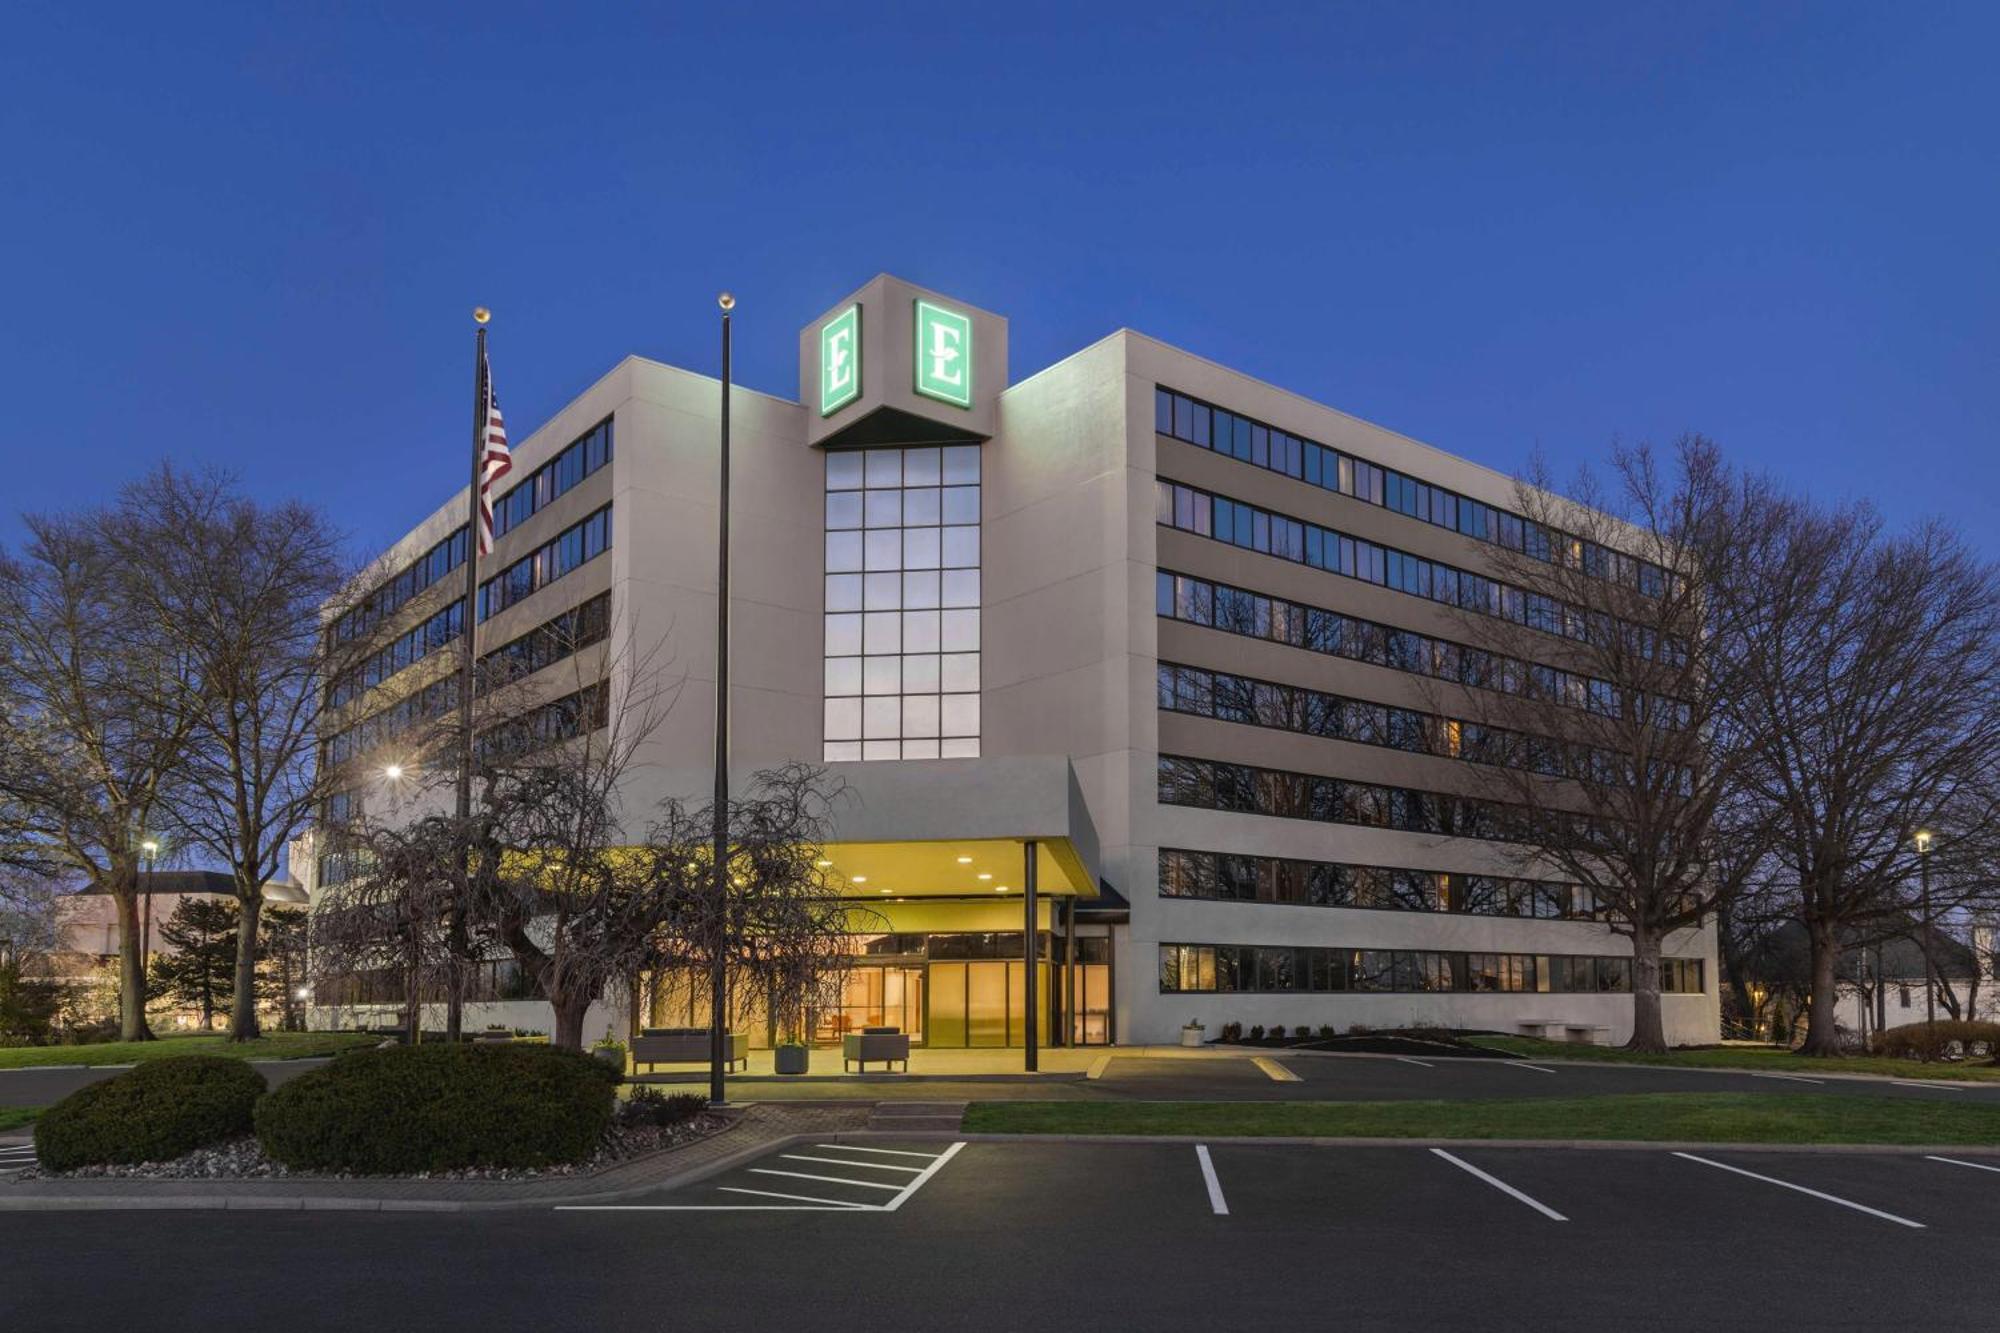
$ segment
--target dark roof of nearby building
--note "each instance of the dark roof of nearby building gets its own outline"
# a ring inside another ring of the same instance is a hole
[[[206,894],[231,897],[235,892],[233,876],[225,873],[206,870],[171,870],[150,872],[142,871],[138,874],[138,888],[141,893],[164,894]],[[281,903],[303,903],[307,899],[301,886],[275,879],[265,885],[266,901]],[[108,890],[86,885],[74,890],[81,894],[102,894]]]

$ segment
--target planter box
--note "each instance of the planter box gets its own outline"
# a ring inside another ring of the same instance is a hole
[[[808,1072],[810,1052],[808,1048],[802,1045],[789,1045],[781,1044],[774,1048],[774,1072],[781,1075],[803,1075]]]
[[[1200,1026],[1184,1026],[1181,1030],[1181,1045],[1185,1047],[1198,1047],[1204,1044],[1205,1036],[1205,1028]]]

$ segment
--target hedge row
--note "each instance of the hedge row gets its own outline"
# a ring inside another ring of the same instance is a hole
[[[613,1112],[620,1075],[605,1062],[580,1053],[530,1045],[453,1044],[352,1051],[271,1091],[249,1063],[210,1055],[158,1059],[77,1092],[44,1113],[36,1126],[37,1157],[50,1170],[69,1170],[84,1165],[168,1160],[192,1149],[255,1131],[267,1155],[293,1169],[364,1174],[408,1174],[470,1168],[533,1168],[584,1160],[597,1148]]]

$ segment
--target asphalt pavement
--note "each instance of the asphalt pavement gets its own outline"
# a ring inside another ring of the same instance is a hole
[[[127,1064],[103,1066],[44,1066],[0,1071],[0,1107],[35,1107],[51,1105],[83,1087],[126,1071],[135,1066]],[[325,1059],[307,1058],[290,1060],[251,1062],[271,1086],[276,1086],[311,1069],[327,1063]]]
[[[876,1165],[851,1142],[789,1145],[725,1174],[600,1210],[427,1214],[58,1213],[1,1215],[0,1328],[67,1330],[142,1323],[149,1329],[647,1328],[950,1329],[1483,1328],[1992,1328],[1992,1298],[1979,1281],[2000,1234],[2000,1158],[1867,1152],[1370,1147],[1002,1142],[882,1138]],[[740,1186],[818,1203],[730,1192]]]

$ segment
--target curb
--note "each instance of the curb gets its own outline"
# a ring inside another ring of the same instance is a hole
[[[1531,1149],[1649,1151],[1704,1150],[1729,1152],[1922,1155],[1933,1154],[1975,1155],[2000,1158],[2000,1145],[1919,1145],[1851,1143],[1784,1143],[1657,1140],[1585,1140],[1411,1137],[1348,1137],[1157,1134],[1025,1134],[962,1132],[952,1137],[972,1142],[1028,1142],[1086,1144],[1143,1144],[1344,1147],[1481,1147]]]

